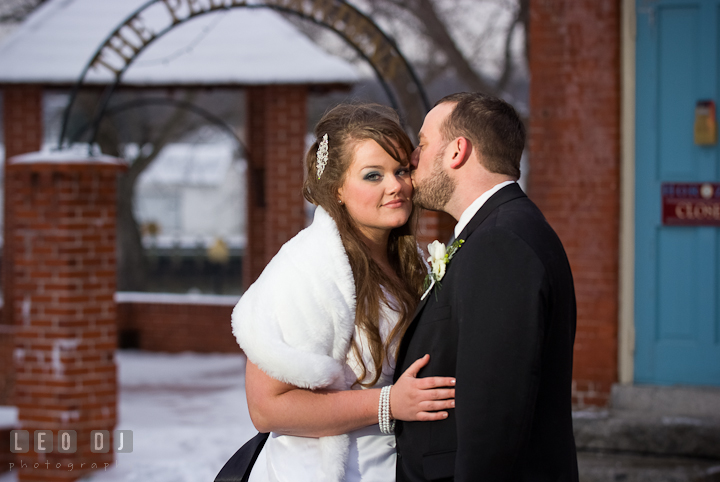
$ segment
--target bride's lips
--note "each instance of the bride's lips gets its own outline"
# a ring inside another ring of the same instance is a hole
[[[384,204],[383,207],[392,208],[398,208],[402,206],[406,201],[407,200],[400,199],[396,199]]]

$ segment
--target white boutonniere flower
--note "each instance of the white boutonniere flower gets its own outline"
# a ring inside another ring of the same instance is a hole
[[[457,239],[446,249],[445,245],[436,240],[428,245],[428,251],[430,255],[428,261],[432,270],[425,277],[423,288],[425,291],[421,298],[422,301],[436,284],[441,288],[440,280],[444,277],[447,265],[454,255],[464,242],[462,239]]]
[[[428,250],[430,254],[428,261],[431,266],[432,272],[436,281],[441,280],[445,273],[446,262],[445,257],[447,253],[445,245],[437,241],[437,240],[428,245]]]

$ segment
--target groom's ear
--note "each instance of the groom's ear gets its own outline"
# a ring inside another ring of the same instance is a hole
[[[457,169],[464,165],[471,155],[472,149],[472,145],[469,140],[463,137],[457,137],[451,142],[452,150],[452,155],[450,165],[451,169]]]

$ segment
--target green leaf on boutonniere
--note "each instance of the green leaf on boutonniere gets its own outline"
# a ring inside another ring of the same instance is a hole
[[[428,250],[430,254],[428,261],[432,270],[425,277],[423,285],[424,294],[422,295],[421,300],[425,298],[431,289],[436,285],[441,289],[440,281],[445,275],[447,265],[464,242],[462,239],[457,239],[447,248],[441,243],[436,240],[428,245]]]

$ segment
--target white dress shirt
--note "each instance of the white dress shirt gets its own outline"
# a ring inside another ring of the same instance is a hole
[[[490,189],[482,194],[472,203],[468,206],[459,219],[454,229],[454,238],[457,238],[469,222],[489,198],[499,190],[508,185],[517,182],[515,181],[505,181],[494,186]]]

